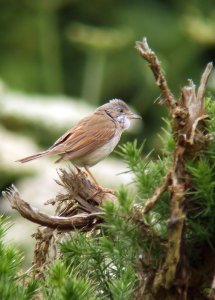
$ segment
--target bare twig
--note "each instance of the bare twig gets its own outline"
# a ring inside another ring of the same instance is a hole
[[[146,201],[143,212],[145,214],[149,213],[149,212],[153,207],[155,204],[159,199],[162,194],[166,191],[168,187],[169,181],[170,176],[168,175],[164,177],[162,185],[155,189],[155,190],[152,196]]]
[[[194,143],[194,139],[196,131],[196,129],[198,125],[198,123],[202,120],[206,119],[209,116],[207,115],[203,115],[195,119],[194,123],[193,123],[191,131],[190,136],[186,141],[190,144],[193,145]]]
[[[150,48],[148,45],[146,37],[144,37],[142,42],[136,42],[136,43],[135,47],[142,57],[148,62],[151,69],[155,77],[157,85],[158,85],[161,91],[165,101],[165,103],[166,101],[171,109],[175,108],[176,104],[177,104],[172,93],[169,88],[167,82],[163,73],[161,70],[160,62],[155,54]]]
[[[201,77],[200,84],[197,92],[197,96],[198,102],[200,102],[202,105],[202,110],[203,108],[204,102],[204,98],[206,86],[210,75],[213,68],[213,63],[211,62],[209,63],[208,63]]]
[[[213,67],[213,63],[208,63],[201,77],[200,84],[196,94],[195,87],[195,86],[192,80],[188,80],[188,86],[183,87],[182,90],[182,95],[181,104],[188,109],[189,115],[189,123],[187,127],[188,132],[195,122],[195,127],[197,127],[198,123],[198,122],[197,118],[201,118],[198,120],[201,120],[203,115],[205,115],[204,106],[204,98],[206,86],[207,83],[211,72]]]

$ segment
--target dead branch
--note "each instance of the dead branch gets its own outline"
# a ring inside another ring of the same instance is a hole
[[[187,131],[191,131],[190,129],[196,121],[198,125],[198,123],[197,119],[201,120],[203,115],[205,115],[204,106],[204,96],[208,79],[213,67],[213,63],[208,63],[201,77],[200,84],[196,94],[195,88],[196,89],[194,84],[192,80],[188,80],[188,85],[183,88],[182,89],[182,94],[181,99],[179,99],[180,104],[188,109],[189,115],[189,125],[187,129]]]
[[[4,197],[9,200],[12,208],[17,210],[22,216],[30,221],[40,225],[55,229],[62,230],[71,230],[80,229],[78,230],[84,229],[91,228],[93,220],[100,218],[104,214],[101,212],[97,212],[89,214],[84,213],[69,217],[51,216],[38,210],[38,209],[33,207],[23,200],[21,199],[18,191],[14,185],[5,192],[2,193]]]
[[[14,185],[2,194],[11,203],[12,208],[17,210],[22,216],[30,221],[49,228],[61,230],[90,230],[92,225],[98,222],[101,222],[102,214],[100,207],[107,201],[116,202],[116,197],[110,190],[107,192],[103,189],[99,190],[97,186],[88,179],[85,173],[79,170],[78,173],[70,169],[69,171],[60,169],[58,173],[59,177],[58,184],[64,187],[65,194],[58,194],[55,199],[50,200],[45,204],[56,204],[57,208],[56,211],[58,216],[51,216],[38,210],[30,205],[21,198],[18,191]]]
[[[104,213],[101,208],[104,203],[108,202],[116,203],[116,197],[113,191],[97,186],[89,180],[85,172],[78,170],[75,171],[71,169],[67,170],[60,169],[58,172],[59,178],[56,182],[63,188],[63,192],[56,195],[55,199],[48,200],[46,204],[56,205],[56,216],[51,216],[33,207],[21,198],[18,191],[14,185],[3,193],[4,197],[9,200],[12,208],[17,210],[22,216],[30,221],[43,226],[38,228],[36,233],[33,235],[36,240],[32,272],[34,276],[43,278],[45,269],[58,257],[59,253],[56,247],[59,239],[65,238],[68,232],[83,231],[87,232],[95,230],[103,220]]]
[[[146,214],[152,209],[155,204],[159,199],[162,194],[166,191],[168,187],[168,183],[170,176],[168,175],[164,177],[163,182],[161,186],[157,187],[153,194],[146,202],[144,206],[144,208],[143,213]]]
[[[85,172],[79,170],[76,172],[70,169],[67,171],[64,169],[60,169],[58,172],[59,179],[55,182],[64,188],[64,194],[59,193],[54,200],[49,200],[46,204],[56,205],[56,213],[61,216],[68,216],[75,215],[81,212],[94,213],[100,211],[100,207],[106,202],[108,201],[116,204],[117,199],[112,190],[97,186],[92,182],[88,178]]]
[[[33,271],[36,277],[44,277],[44,272],[46,268],[48,265],[48,260],[51,246],[51,242],[54,235],[54,229],[45,227],[37,228],[37,232],[32,236],[36,239],[36,243],[34,251],[34,257],[32,265],[33,265]]]
[[[204,101],[204,97],[207,83],[210,75],[213,68],[213,63],[212,62],[208,63],[201,77],[200,83],[197,94],[197,99],[200,104],[201,102],[201,105],[200,112],[202,108],[203,110]]]
[[[175,148],[173,154],[173,163],[168,173],[164,178],[162,185],[156,189],[152,197],[148,199],[144,208],[144,213],[149,213],[162,194],[168,189],[170,195],[169,199],[170,205],[170,217],[168,223],[168,239],[165,257],[163,264],[161,268],[154,279],[154,283],[152,292],[156,297],[160,297],[160,290],[171,290],[173,298],[187,299],[187,293],[189,274],[189,269],[185,252],[184,247],[186,241],[185,236],[185,227],[186,213],[185,205],[187,197],[186,192],[189,186],[189,176],[186,170],[186,158],[189,156],[194,158],[198,152],[206,147],[208,140],[205,128],[199,126],[200,121],[207,117],[204,110],[204,97],[206,85],[212,68],[212,63],[208,64],[201,78],[200,85],[196,95],[195,86],[191,80],[188,81],[188,85],[182,89],[180,100],[175,99],[168,85],[164,75],[161,70],[160,64],[156,54],[152,51],[148,45],[146,38],[141,42],[137,42],[135,47],[140,54],[148,63],[155,77],[157,84],[161,91],[169,110],[172,121],[172,129],[175,140]]]
[[[147,42],[147,39],[144,37],[142,42],[136,42],[136,43],[135,47],[142,57],[148,62],[151,69],[155,77],[156,81],[156,83],[160,89],[165,101],[166,102],[167,102],[170,108],[174,109],[176,105],[177,104],[171,91],[168,86],[166,79],[161,69],[160,63],[157,57],[153,51],[150,48]]]

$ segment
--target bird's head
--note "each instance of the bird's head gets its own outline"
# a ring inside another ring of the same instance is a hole
[[[99,111],[103,111],[112,118],[116,121],[120,123],[120,124],[123,129],[127,129],[130,125],[131,120],[134,119],[140,119],[142,118],[138,115],[132,112],[127,104],[123,101],[119,99],[112,99],[107,103],[101,106],[96,110]]]

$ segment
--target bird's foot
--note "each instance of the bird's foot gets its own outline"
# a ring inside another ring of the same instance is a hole
[[[100,194],[106,194],[104,193],[115,195],[115,193],[112,189],[106,188],[100,187],[102,186],[97,185],[96,188],[96,192],[94,192],[92,196],[89,198],[93,199],[95,197]]]
[[[97,189],[98,193],[109,193],[115,195],[115,191],[111,189],[102,187],[101,186],[97,186]]]

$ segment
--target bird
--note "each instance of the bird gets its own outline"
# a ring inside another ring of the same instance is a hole
[[[141,119],[140,116],[132,112],[127,104],[123,100],[117,99],[113,99],[99,107],[91,114],[85,117],[78,122],[77,125],[70,129],[54,142],[54,144],[46,150],[30,156],[17,160],[17,162],[24,163],[46,156],[57,155],[61,157],[55,162],[66,161],[71,161],[74,166],[78,169],[80,167],[84,167],[89,176],[93,179],[97,186],[99,186],[98,182],[90,171],[89,168],[95,165],[99,162],[104,159],[112,152],[119,142],[123,132],[130,127],[131,121],[133,119]]]

